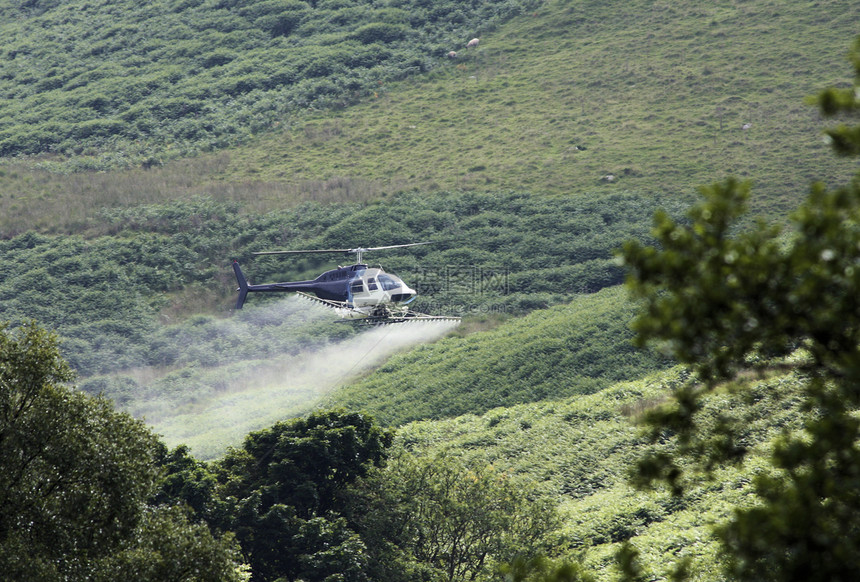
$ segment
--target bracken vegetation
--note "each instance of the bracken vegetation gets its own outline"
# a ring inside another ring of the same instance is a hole
[[[238,214],[236,207],[205,199],[102,213],[101,237],[25,235],[0,242],[5,257],[0,288],[5,317],[16,325],[34,317],[59,332],[64,354],[84,378],[143,367],[154,367],[175,372],[182,368],[209,368],[247,359],[262,360],[349,336],[351,329],[322,323],[324,318],[313,316],[306,326],[296,317],[261,326],[252,309],[238,320],[248,326],[240,333],[227,332],[214,316],[188,315],[211,308],[227,314],[235,299],[230,258],[249,259],[244,268],[257,282],[311,278],[329,266],[319,256],[296,261],[270,257],[252,258],[251,251],[276,248],[346,248],[373,233],[373,239],[394,243],[422,240],[436,241],[406,258],[395,253],[376,257],[391,271],[399,273],[422,294],[416,309],[453,315],[511,316],[547,306],[623,282],[623,272],[611,255],[628,238],[647,239],[639,217],[657,208],[654,199],[621,193],[589,201],[553,200],[515,193],[496,194],[452,193],[427,198],[408,193],[381,204],[343,206],[308,204],[293,210],[259,216]],[[104,379],[84,384],[118,398],[116,391],[141,398],[144,388],[127,378],[115,389]],[[254,298],[255,303],[266,304],[266,297]]]
[[[524,1],[415,3],[397,0],[381,2],[274,0],[255,2],[244,0],[165,0],[143,4],[132,2],[3,2],[0,7],[5,42],[0,59],[0,93],[4,98],[0,111],[0,156],[49,153],[90,155],[107,151],[92,167],[161,164],[163,159],[222,148],[276,126],[292,113],[310,108],[343,107],[377,90],[381,84],[431,69],[450,50],[537,3]]]
[[[396,426],[416,420],[482,413],[492,408],[528,402],[548,401],[597,392],[626,379],[640,377],[652,371],[671,365],[671,359],[633,347],[629,322],[636,310],[618,287],[579,297],[569,304],[546,309],[515,319],[487,332],[475,333],[463,338],[447,338],[393,358],[367,377],[343,388],[330,397],[331,402],[353,409],[366,410],[382,421]]]
[[[628,2],[622,11],[613,3],[552,0],[524,11],[497,28],[493,18],[479,20],[481,43],[477,49],[461,50],[473,31],[456,32],[448,49],[459,51],[454,61],[439,55],[433,70],[379,85],[348,107],[285,113],[243,145],[166,163],[185,147],[176,141],[105,142],[76,154],[5,158],[0,171],[0,236],[7,237],[26,231],[80,232],[99,224],[101,208],[152,204],[198,196],[239,203],[248,212],[268,212],[306,201],[357,202],[411,190],[509,190],[572,195],[591,192],[638,191],[686,197],[698,186],[729,174],[753,181],[756,195],[750,202],[754,211],[782,221],[812,179],[836,185],[850,179],[854,166],[831,156],[821,138],[822,118],[802,100],[821,86],[843,83],[844,39],[855,33],[855,11],[849,2],[810,3],[778,0],[742,4],[728,0],[707,5]],[[11,28],[4,38],[19,39],[15,29],[39,24],[39,13],[19,14],[0,24]],[[203,134],[210,130],[201,113],[163,122],[153,132],[179,123]],[[135,77],[148,78],[142,71],[169,65],[170,60],[141,60]],[[52,43],[47,33],[29,42],[35,52]],[[193,10],[225,13],[216,4],[202,3]],[[178,85],[165,84],[161,99],[171,100]],[[517,3],[505,2],[500,12],[517,13]],[[108,173],[76,170],[130,167]],[[136,19],[143,8],[133,5],[127,13]],[[456,10],[471,11],[471,4],[456,3]],[[76,57],[64,51],[55,58],[64,61]],[[0,62],[13,75],[19,70],[6,61]],[[125,12],[112,12],[109,19],[121,21]],[[76,3],[57,5],[57,10],[72,10]],[[338,74],[318,80],[337,83]],[[63,95],[60,88],[39,97]],[[416,7],[408,13],[421,14],[428,7]],[[228,108],[222,119],[240,113]],[[161,110],[153,94],[153,114]]]

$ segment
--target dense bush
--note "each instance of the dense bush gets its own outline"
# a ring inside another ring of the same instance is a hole
[[[376,471],[352,490],[347,509],[348,515],[367,546],[368,562],[366,569],[372,580],[403,582],[414,580],[489,580],[495,565],[520,555],[529,556],[546,550],[549,534],[560,524],[555,511],[555,500],[537,492],[533,481],[522,476],[518,478],[481,463],[469,464],[442,453],[417,457],[400,449],[390,459],[385,469]]]
[[[860,370],[860,322],[857,293],[860,282],[860,173],[849,184],[830,189],[822,182],[814,183],[806,200],[791,214],[793,229],[787,233],[764,221],[734,237],[728,235],[747,209],[749,186],[732,179],[701,189],[703,200],[687,212],[692,225],[680,225],[659,212],[654,218],[659,247],[627,242],[622,255],[630,270],[630,288],[645,303],[634,323],[638,344],[660,343],[696,374],[692,381],[675,389],[671,404],[647,416],[651,439],[658,443],[676,437],[679,451],[674,456],[655,452],[640,459],[636,473],[639,484],[664,483],[681,492],[689,475],[708,476],[715,466],[742,463],[749,454],[746,423],[728,416],[715,423],[701,420],[700,411],[711,396],[728,392],[748,396],[743,408],[752,407],[759,394],[746,394],[750,374],[790,369],[802,379],[799,393],[802,427],[784,431],[766,459],[768,468],[753,481],[757,500],[752,507],[737,508],[732,519],[717,530],[726,559],[725,576],[739,580],[835,580],[852,578],[860,566],[857,522],[860,515],[858,490],[860,425],[858,421]],[[840,122],[825,132],[837,156],[860,156],[860,39],[855,39],[852,53],[853,87],[827,88],[816,97],[821,113]],[[685,471],[684,464],[693,464],[693,471]]]
[[[364,544],[339,515],[343,490],[356,480],[384,462],[394,434],[379,427],[366,415],[335,411],[313,413],[307,418],[278,423],[270,428],[249,434],[240,448],[232,449],[216,466],[219,483],[219,495],[227,509],[222,525],[236,532],[252,568],[253,580],[262,582],[283,579],[325,579],[366,580]]]
[[[162,478],[156,461],[163,446],[143,423],[115,410],[108,400],[90,397],[66,385],[74,376],[59,354],[56,337],[32,324],[10,333],[5,324],[0,324],[0,429],[0,459],[5,470],[0,478],[0,495],[4,501],[0,510],[0,563],[7,580],[158,580],[183,578],[191,570],[204,579],[237,580],[237,551],[232,536],[214,537],[208,527],[190,523],[183,509],[168,503],[149,503]]]

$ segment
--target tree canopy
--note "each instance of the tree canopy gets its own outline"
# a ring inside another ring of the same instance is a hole
[[[149,504],[149,500],[159,484],[160,470],[155,460],[163,446],[143,423],[116,411],[108,400],[88,396],[68,386],[75,376],[59,354],[56,336],[32,323],[12,332],[6,324],[0,326],[0,483],[0,568],[9,579],[54,580],[109,580],[132,576],[139,580],[200,580],[209,579],[238,580],[236,549],[230,536],[215,538],[207,527],[190,523],[181,507]]]
[[[338,573],[345,580],[365,580],[365,546],[359,537],[338,514],[344,489],[371,468],[383,462],[393,437],[393,432],[381,428],[367,415],[342,411],[322,411],[303,418],[280,422],[270,428],[248,434],[241,448],[230,450],[218,464],[219,496],[229,506],[222,526],[235,532],[249,561],[255,581],[275,580],[282,577],[292,580],[301,578],[321,580]]]
[[[367,544],[370,557],[368,567],[372,579],[389,581],[430,580],[448,581],[484,579],[499,562],[509,561],[518,556],[532,557],[546,549],[548,535],[560,525],[553,499],[537,494],[533,483],[498,470],[491,465],[471,466],[445,454],[418,457],[401,450],[390,461],[385,471],[380,471],[365,480],[353,495],[349,507],[351,517]]]
[[[637,479],[641,484],[663,479],[680,495],[686,479],[679,459],[685,456],[705,472],[721,462],[742,460],[747,452],[738,436],[741,428],[727,416],[706,426],[700,414],[705,398],[719,390],[744,390],[747,369],[766,374],[774,370],[797,374],[805,380],[802,407],[804,422],[803,431],[784,431],[771,450],[772,471],[757,474],[754,484],[759,503],[753,507],[736,509],[733,519],[719,529],[730,577],[742,580],[850,580],[860,571],[860,426],[856,413],[860,406],[860,174],[849,184],[832,190],[817,182],[804,203],[791,215],[793,230],[787,232],[762,222],[733,236],[749,195],[749,186],[731,179],[702,189],[704,201],[689,212],[689,222],[675,221],[658,212],[654,232],[660,245],[649,247],[630,241],[621,254],[630,271],[629,286],[644,302],[644,309],[634,324],[640,343],[657,342],[696,372],[691,381],[676,390],[674,402],[649,412],[648,419],[655,440],[677,435],[680,454],[656,453],[640,461]],[[838,155],[860,155],[860,125],[847,123],[860,111],[860,38],[851,53],[856,76],[852,88],[824,90],[816,99],[823,114],[843,121],[826,133]]]

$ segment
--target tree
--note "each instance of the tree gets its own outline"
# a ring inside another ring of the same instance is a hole
[[[5,323],[0,326],[0,467],[0,570],[6,578],[20,580],[97,580],[117,552],[132,552],[155,567],[164,566],[166,558],[147,549],[160,547],[160,537],[169,529],[183,526],[184,521],[164,508],[147,506],[160,476],[154,459],[161,445],[143,423],[113,409],[109,401],[90,397],[67,385],[75,378],[67,363],[60,357],[56,336],[32,323],[12,332]],[[237,567],[229,540],[218,541],[210,537],[201,539],[203,554],[175,556],[174,569],[188,572],[178,580],[202,580],[194,572],[219,570],[224,580],[239,579],[231,574]],[[203,567],[197,558],[213,562]],[[158,580],[142,576],[138,580]]]
[[[205,523],[193,523],[184,507],[161,505],[146,507],[141,514],[137,528],[106,557],[93,566],[89,577],[96,582],[114,582],[120,580],[133,580],[141,582],[162,582],[166,580],[189,582],[244,582],[250,575],[247,566],[241,564],[237,545],[232,534],[216,536]]]
[[[384,462],[394,434],[378,426],[368,415],[335,410],[314,413],[306,417],[278,423],[270,428],[248,434],[241,449],[230,449],[216,467],[219,482],[218,497],[232,507],[222,527],[235,532],[249,561],[255,582],[285,578],[292,581],[300,578],[365,581],[364,544],[339,515],[342,493],[349,484]]]
[[[302,518],[322,514],[334,508],[337,492],[360,476],[365,475],[371,466],[382,464],[393,439],[393,433],[380,427],[367,415],[336,410],[313,413],[307,417],[277,423],[270,428],[251,433],[246,438],[241,449],[230,449],[220,464],[220,477],[224,486],[224,493],[241,499],[259,491],[264,508],[279,503],[293,506]]]
[[[727,386],[742,391],[741,372],[750,368],[791,370],[803,378],[803,431],[784,432],[775,444],[770,460],[775,470],[757,476],[753,484],[760,503],[752,508],[737,508],[733,518],[718,531],[726,557],[729,576],[742,580],[852,580],[860,568],[860,422],[856,413],[860,404],[860,173],[849,185],[831,191],[815,183],[808,198],[791,217],[796,229],[789,232],[761,223],[732,237],[748,197],[748,186],[731,180],[702,189],[705,200],[689,212],[689,224],[681,224],[658,212],[654,229],[660,248],[627,243],[621,255],[629,270],[629,286],[644,302],[643,312],[634,322],[638,343],[659,342],[696,373],[692,381],[676,390],[674,404],[651,412],[648,417],[654,439],[677,435],[679,455],[655,454],[639,462],[638,479],[641,484],[664,479],[679,493],[684,485],[681,457],[701,459],[698,468],[706,471],[718,463],[743,459],[746,451],[736,438],[740,427],[727,421],[704,428],[699,414],[708,395]],[[854,88],[826,90],[816,98],[823,114],[848,119],[860,110],[860,38],[851,53],[855,71]],[[827,133],[839,155],[860,155],[860,125],[843,124]]]
[[[177,505],[184,506],[190,511],[197,521],[204,521],[213,526],[222,522],[226,509],[225,504],[216,496],[217,477],[210,465],[194,458],[186,445],[180,445],[170,452],[165,446],[160,450],[157,463],[163,472],[158,489],[150,501],[154,505]]]
[[[490,573],[494,564],[512,560],[520,554],[531,555],[539,553],[547,540],[547,535],[557,527],[557,517],[552,502],[536,493],[528,483],[497,471],[490,466],[471,468],[444,454],[422,459],[402,450],[381,470],[362,482],[353,492],[349,517],[367,545],[370,556],[369,568],[373,579],[393,581],[402,580],[471,580]]]

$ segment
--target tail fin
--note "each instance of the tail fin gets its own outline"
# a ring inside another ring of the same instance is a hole
[[[234,260],[233,267],[239,286],[237,290],[239,293],[235,309],[242,309],[244,303],[248,292],[248,283],[243,273],[242,272],[238,262]]]

